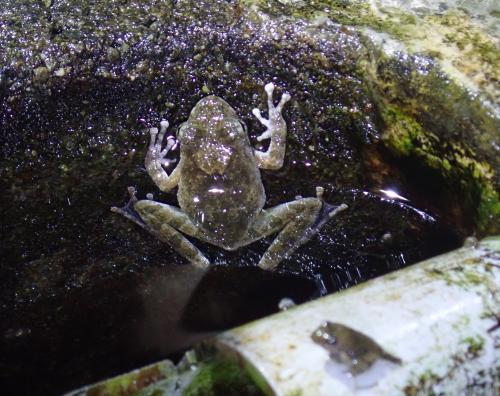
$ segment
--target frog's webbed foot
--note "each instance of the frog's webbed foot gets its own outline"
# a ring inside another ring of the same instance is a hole
[[[116,207],[111,207],[111,211],[120,214],[130,220],[149,231],[149,227],[143,222],[139,215],[134,209],[135,203],[139,201],[136,196],[137,191],[134,187],[130,186],[127,189],[130,197],[128,202],[124,206],[120,208]]]
[[[349,207],[343,203],[339,206],[335,206],[328,203],[323,199],[324,192],[324,188],[320,186],[316,186],[316,195],[318,199],[323,203],[317,217],[316,222],[312,226],[313,230],[318,230],[332,218],[342,211],[347,209]]]
[[[254,108],[252,112],[257,119],[267,128],[266,131],[256,138],[260,141],[271,138],[276,131],[280,125],[282,119],[282,115],[281,113],[284,106],[291,98],[288,93],[283,94],[278,105],[275,106],[273,102],[273,92],[275,87],[273,83],[267,83],[264,88],[266,92],[267,96],[268,111],[269,115],[269,119],[265,119],[258,108]]]

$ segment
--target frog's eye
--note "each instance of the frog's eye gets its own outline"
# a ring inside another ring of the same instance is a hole
[[[184,134],[185,126],[186,128],[186,123],[183,123],[179,125],[177,129],[177,135],[178,139],[181,139]]]
[[[234,120],[224,126],[226,139],[228,139],[228,141],[233,141],[238,138],[238,139],[247,135],[246,132],[246,126],[242,121],[238,120]]]
[[[181,124],[178,128],[177,134],[178,140],[182,143],[184,143],[192,139],[193,133],[192,128],[190,128],[187,122]]]
[[[237,121],[235,124],[235,128],[239,137],[243,137],[248,135],[247,132],[247,128],[246,124],[242,121],[241,120],[237,120]]]

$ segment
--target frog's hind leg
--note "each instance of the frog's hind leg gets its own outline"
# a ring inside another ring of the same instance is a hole
[[[335,207],[323,201],[322,197],[323,189],[319,186],[316,198],[303,198],[268,209],[263,211],[261,216],[254,225],[250,233],[250,237],[254,240],[267,236],[279,231],[279,233],[262,257],[258,265],[264,269],[273,269],[284,259],[289,256],[300,246],[312,238],[325,223],[338,213],[348,207],[345,204]]]
[[[181,232],[193,237],[200,238],[198,229],[182,211],[175,207],[150,200],[138,200],[135,196],[136,191],[133,187],[129,187],[130,201],[122,208],[113,207],[111,210],[122,215],[140,226],[160,240],[168,244],[178,253],[195,266],[202,268],[208,267],[209,261]]]

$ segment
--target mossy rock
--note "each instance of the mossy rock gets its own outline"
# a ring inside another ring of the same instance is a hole
[[[221,360],[202,364],[199,371],[188,386],[183,391],[183,396],[207,396],[230,395],[253,396],[263,396],[264,394],[257,387],[243,369],[235,363],[229,360]]]

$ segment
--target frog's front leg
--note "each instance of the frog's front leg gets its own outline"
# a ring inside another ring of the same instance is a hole
[[[264,152],[258,150],[254,150],[254,154],[257,161],[257,165],[261,168],[266,169],[278,169],[282,167],[286,149],[286,123],[281,113],[284,106],[290,99],[290,95],[287,93],[283,94],[277,106],[274,106],[273,99],[274,84],[269,83],[265,85],[265,90],[267,95],[267,99],[269,119],[263,118],[259,109],[255,108],[252,112],[259,121],[267,128],[266,131],[256,138],[259,141],[270,138],[271,140],[268,150]]]
[[[178,184],[180,177],[180,170],[181,164],[180,162],[170,175],[165,171],[164,166],[168,166],[172,161],[166,158],[167,153],[177,144],[172,136],[167,137],[167,145],[162,149],[163,140],[169,124],[167,120],[162,120],[160,123],[160,131],[156,128],[150,128],[150,145],[149,145],[145,160],[145,166],[148,173],[156,185],[164,192],[168,192]]]
[[[317,187],[317,198],[303,198],[268,209],[262,211],[261,215],[254,224],[249,234],[250,239],[253,241],[280,231],[268,249],[262,257],[258,265],[262,268],[267,270],[275,268],[282,260],[289,256],[300,246],[306,242],[328,221],[334,216],[348,207],[344,204],[335,207],[323,201],[322,197],[323,191],[323,187]]]

